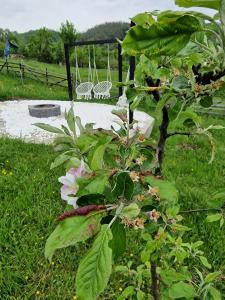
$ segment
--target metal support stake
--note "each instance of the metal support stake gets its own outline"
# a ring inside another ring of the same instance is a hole
[[[122,82],[123,81],[123,77],[122,62],[122,50],[121,45],[122,44],[118,43],[118,78],[119,82]],[[122,96],[123,92],[123,87],[121,86],[119,86],[119,97]]]
[[[129,60],[129,80],[134,80],[135,68],[135,57],[133,56],[131,56]],[[129,102],[129,124],[132,124],[133,120],[133,112],[130,107],[131,107],[132,102],[131,104],[131,102]],[[134,24],[131,20],[130,28],[131,27],[135,26],[135,22]],[[129,86],[131,87],[129,88],[134,88],[134,84],[133,84]]]
[[[69,98],[70,101],[73,101],[73,96],[72,83],[70,67],[69,46],[68,44],[64,44],[65,56],[66,67],[67,73],[68,90]]]

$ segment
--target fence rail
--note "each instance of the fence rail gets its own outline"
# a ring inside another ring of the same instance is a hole
[[[208,108],[204,108],[199,105],[196,105],[195,107],[195,111],[200,114],[206,114],[214,116],[220,116],[225,117],[225,102],[215,102],[212,106]]]
[[[37,69],[33,67],[27,65],[23,63],[12,62],[7,60],[6,61],[0,60],[0,73],[2,72],[13,73],[17,75],[23,80],[27,78],[38,81],[45,84],[49,86],[56,86],[64,88],[67,88],[67,77],[62,75],[56,74],[49,72],[48,68],[46,68],[45,72]]]

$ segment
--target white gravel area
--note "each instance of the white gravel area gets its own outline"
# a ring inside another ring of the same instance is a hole
[[[12,138],[20,138],[28,142],[43,143],[48,143],[52,141],[54,134],[48,133],[41,129],[40,129],[33,125],[35,123],[44,123],[59,127],[66,124],[64,117],[64,112],[70,109],[70,101],[40,100],[19,100],[17,101],[12,101],[0,102],[0,135],[2,136],[6,135]],[[114,109],[120,108],[116,106],[94,103],[90,103],[74,102],[74,111],[76,115],[80,117],[83,125],[87,123],[95,123],[95,128],[99,128],[110,129],[111,125],[118,129],[118,125],[114,122],[119,119],[110,112]],[[57,117],[40,118],[30,117],[28,110],[28,105],[36,105],[39,104],[60,104],[62,115]],[[134,111],[134,119],[138,121],[137,125],[143,133],[150,133],[154,123],[154,119],[144,112]]]

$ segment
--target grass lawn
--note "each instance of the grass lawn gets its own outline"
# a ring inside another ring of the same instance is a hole
[[[60,299],[72,299],[75,294],[75,273],[79,259],[89,245],[84,244],[57,251],[51,264],[44,259],[44,247],[46,239],[55,227],[55,218],[65,209],[65,203],[61,201],[59,193],[60,185],[56,179],[64,173],[61,169],[50,171],[49,167],[55,155],[51,146],[26,144],[18,140],[0,139],[0,226],[1,230],[0,239],[0,299],[5,300],[47,299],[51,300]],[[212,192],[224,188],[225,176],[225,131],[214,132],[217,139],[217,154],[213,164],[209,166],[210,149],[206,139],[195,140],[187,137],[171,138],[168,143],[165,164],[165,173],[167,178],[175,180],[179,190],[183,209],[200,208],[205,208]],[[194,240],[199,239],[204,241],[203,249],[215,269],[224,271],[225,243],[225,230],[219,228],[217,224],[207,224],[205,220],[206,214],[194,214],[186,216],[186,223],[194,229],[187,236]],[[113,275],[107,290],[100,298],[105,300],[116,299],[120,293],[119,288],[124,288],[129,284],[123,277],[119,278],[117,273],[117,277]],[[127,247],[127,253],[123,262],[128,261],[130,254],[134,255],[134,260],[138,261],[140,252],[138,245],[138,233],[129,234],[129,240]],[[224,125],[224,120],[217,120],[209,118],[204,122]],[[221,279],[218,286],[221,291],[224,284]]]
[[[21,79],[15,73],[11,72],[7,75],[5,68],[4,71],[0,72],[0,100],[23,99],[40,99],[63,100],[68,100],[68,95],[67,88],[62,88],[54,86],[47,86],[46,84],[33,80],[29,79],[25,72],[24,86],[21,83]],[[33,67],[38,70],[44,72],[47,68],[50,73],[66,76],[66,67],[61,65],[53,64],[42,63],[34,60],[24,60],[24,63],[31,67]],[[116,82],[118,82],[118,74],[117,70],[112,70],[111,73],[113,85],[111,92],[111,96],[118,96],[118,89],[115,85]],[[88,79],[88,68],[80,68],[80,73],[82,82],[87,81]],[[106,70],[99,69],[98,72],[99,81],[106,81]],[[8,60],[19,64],[22,61],[14,59]],[[75,71],[75,67],[71,66],[71,71],[74,76]],[[126,75],[124,72],[124,80],[126,80]],[[57,81],[57,78],[52,81]],[[0,64],[3,62],[2,60]]]

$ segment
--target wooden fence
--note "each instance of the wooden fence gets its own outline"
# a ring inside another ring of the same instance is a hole
[[[67,88],[67,78],[65,74],[65,76],[57,74],[54,74],[48,71],[47,67],[45,71],[45,72],[39,70],[29,66],[23,63],[19,63],[15,62],[7,61],[0,60],[0,73],[2,72],[13,73],[19,76],[22,81],[26,78],[32,79],[43,83],[49,86],[58,86],[63,88]]]
[[[212,106],[208,108],[204,108],[199,105],[196,105],[195,107],[195,111],[200,114],[206,114],[214,116],[218,116],[225,117],[225,101],[223,102],[216,102],[215,100],[215,102]]]

